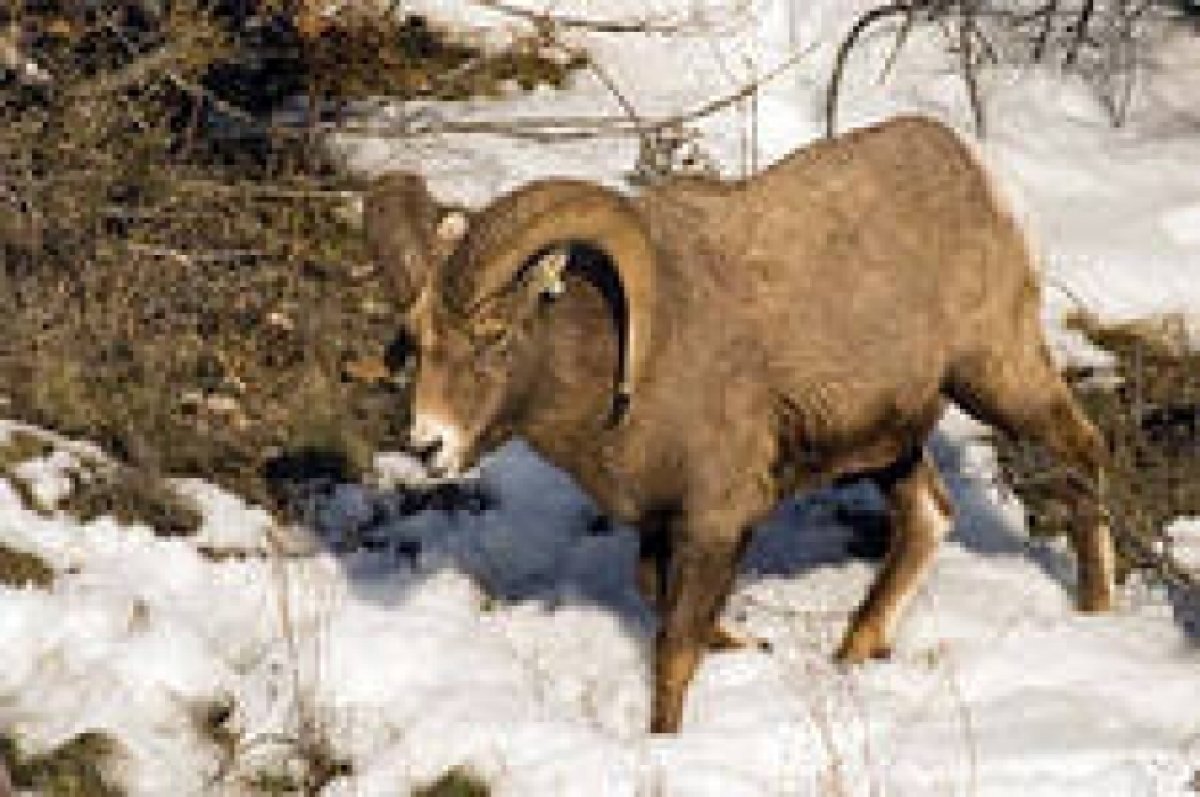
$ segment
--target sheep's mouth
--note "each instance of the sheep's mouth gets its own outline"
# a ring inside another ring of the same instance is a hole
[[[441,483],[464,482],[470,481],[484,456],[504,445],[512,435],[507,429],[489,429],[479,435],[456,441],[457,444],[444,446],[422,458],[427,478],[431,481]]]

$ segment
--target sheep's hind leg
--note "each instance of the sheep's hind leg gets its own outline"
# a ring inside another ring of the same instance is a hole
[[[1115,554],[1111,531],[1104,509],[1105,472],[1102,463],[1106,455],[1102,439],[1063,386],[1061,399],[1034,416],[1026,418],[1018,433],[1046,447],[1067,469],[1063,479],[1063,496],[1071,508],[1070,540],[1077,559],[1077,591],[1076,604],[1079,611],[1092,613],[1112,610],[1115,602]]]
[[[941,541],[951,526],[952,509],[949,498],[933,464],[926,453],[921,452],[876,480],[887,496],[893,529],[889,550],[864,602],[855,613],[836,655],[839,661],[852,664],[889,656],[897,625],[908,603],[921,585]]]
[[[950,396],[969,413],[1011,435],[1041,445],[1068,470],[1063,477],[1064,496],[1072,510],[1071,542],[1078,562],[1078,609],[1085,612],[1109,611],[1115,603],[1115,559],[1112,536],[1104,508],[1104,468],[1107,454],[1101,435],[1084,414],[1065,382],[1054,368],[1045,347],[1037,343],[1005,358],[998,355],[973,359],[957,367]]]

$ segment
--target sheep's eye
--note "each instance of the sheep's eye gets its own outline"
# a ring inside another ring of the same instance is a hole
[[[396,336],[386,349],[384,359],[388,368],[394,371],[402,371],[414,366],[419,352],[419,346],[416,336],[406,329],[401,328]]]
[[[482,351],[489,352],[503,352],[507,351],[512,337],[509,330],[501,328],[483,333],[478,339],[479,346]]]
[[[486,350],[504,346],[510,337],[510,329],[507,325],[497,321],[491,321],[480,324],[472,333],[471,337],[478,348]]]

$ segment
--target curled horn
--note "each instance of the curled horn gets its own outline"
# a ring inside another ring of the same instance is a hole
[[[498,200],[476,220],[455,257],[469,259],[476,276],[472,292],[477,297],[486,297],[519,279],[527,265],[537,258],[561,258],[556,262],[566,267],[566,253],[572,245],[586,245],[605,253],[615,273],[624,299],[624,329],[618,330],[623,345],[614,399],[614,421],[621,420],[644,378],[653,332],[656,295],[657,254],[637,212],[623,196],[595,184],[568,180],[550,180],[534,183]]]

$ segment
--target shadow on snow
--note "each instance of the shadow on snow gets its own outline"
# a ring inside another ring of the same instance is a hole
[[[336,553],[358,595],[386,604],[401,601],[412,587],[444,569],[469,574],[489,599],[500,603],[538,601],[550,608],[581,603],[600,606],[613,613],[634,636],[649,636],[656,620],[635,589],[636,534],[608,522],[567,475],[546,464],[521,443],[512,443],[486,459],[475,482],[420,489],[381,490],[359,485],[335,485],[310,498],[308,516],[325,545]],[[873,486],[862,482],[785,500],[759,528],[742,564],[743,578],[798,577],[819,567],[840,565],[852,558],[879,559],[886,548],[888,531],[883,502]],[[951,540],[983,557],[1028,557],[1046,575],[1073,595],[1075,578],[1073,557],[1059,546],[1034,540],[1017,530],[1005,492],[985,474],[974,471],[965,444],[938,432],[931,445],[958,512]],[[1178,624],[1192,642],[1200,641],[1196,600],[1173,591],[1168,594]]]

